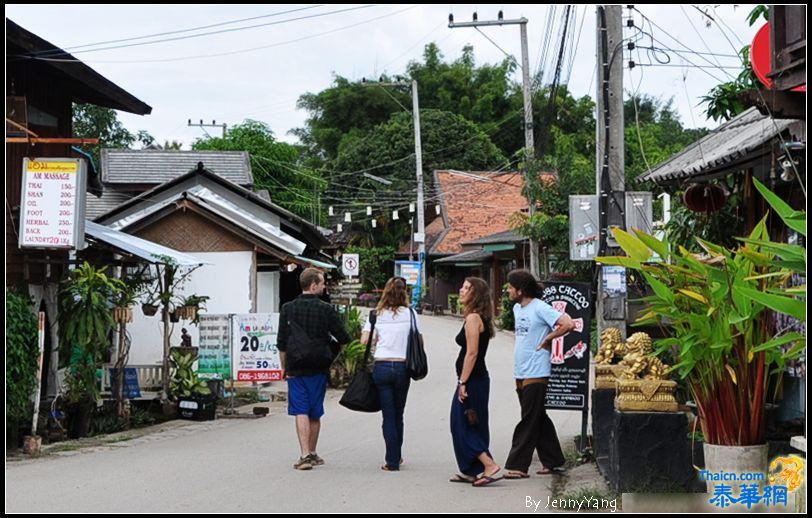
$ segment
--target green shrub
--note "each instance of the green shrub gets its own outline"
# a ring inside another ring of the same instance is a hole
[[[513,331],[515,328],[515,321],[513,311],[514,302],[510,298],[508,291],[508,284],[506,283],[503,287],[501,299],[501,313],[499,317],[500,321],[500,328],[504,330]]]
[[[6,319],[6,413],[8,421],[20,423],[30,418],[33,412],[31,397],[36,387],[38,364],[38,340],[37,319],[31,298],[21,293],[11,290],[7,294]]]

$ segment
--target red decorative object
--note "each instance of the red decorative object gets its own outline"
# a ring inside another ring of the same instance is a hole
[[[772,64],[771,60],[772,52],[770,38],[770,25],[768,21],[766,24],[759,29],[754,38],[751,46],[750,57],[753,70],[760,81],[769,89],[773,89],[773,81],[767,76],[772,70]],[[798,92],[806,92],[806,86],[802,85],[792,89],[791,91]]]
[[[688,208],[696,212],[702,212],[709,213],[719,210],[724,206],[727,195],[726,191],[720,186],[713,184],[693,184],[685,190],[683,197],[683,201]]]

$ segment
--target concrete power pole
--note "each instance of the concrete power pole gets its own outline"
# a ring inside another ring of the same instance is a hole
[[[476,15],[473,22],[454,23],[452,15],[449,16],[449,28],[512,25],[520,24],[523,82],[524,116],[525,148],[525,180],[527,183],[527,175],[531,174],[533,168],[529,167],[531,159],[535,157],[533,127],[533,117],[527,35],[527,19],[523,17],[515,20],[503,20],[501,10],[497,21],[476,21]],[[539,276],[539,248],[537,240],[530,238],[530,271],[538,280]],[[530,217],[535,213],[536,200],[530,196],[528,200]]]
[[[611,234],[611,227],[624,228],[625,213],[624,130],[622,86],[623,53],[622,42],[622,5],[599,5],[597,9],[597,119],[596,188],[599,199],[600,223],[600,240],[599,255],[614,255],[618,253],[618,247]],[[596,313],[599,335],[607,326],[620,328],[624,340],[626,336],[626,292],[625,269],[619,279],[617,270],[613,275],[614,289],[604,290],[604,269],[599,266],[601,270],[598,280]]]
[[[421,298],[424,293],[423,287],[426,283],[425,230],[424,207],[424,193],[422,159],[421,130],[420,119],[418,89],[417,81],[413,80],[411,85],[413,104],[414,131],[416,164],[417,192],[417,232],[420,236],[418,243],[418,259],[420,262],[420,279],[419,294]],[[412,236],[412,242],[417,241],[414,234]],[[421,302],[418,299],[417,304]]]

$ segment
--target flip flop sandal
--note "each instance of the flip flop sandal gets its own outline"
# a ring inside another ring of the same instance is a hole
[[[473,477],[468,478],[468,477],[461,474],[456,474],[448,480],[450,481],[448,482],[457,483],[461,483],[472,484],[477,479]]]
[[[495,477],[493,475],[489,476],[483,475],[474,482],[472,484],[473,487],[483,487],[489,485],[503,479],[503,476]]]
[[[505,479],[512,480],[525,479],[530,477],[530,475],[526,473],[518,472],[508,472],[502,477]]]

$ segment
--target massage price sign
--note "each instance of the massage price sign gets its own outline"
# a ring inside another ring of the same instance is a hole
[[[82,159],[60,158],[25,158],[23,162],[19,238],[19,248],[80,249],[84,243],[84,232],[86,177],[86,162]]]
[[[263,382],[282,380],[282,367],[277,342],[279,323],[279,313],[233,314],[231,318],[232,348],[232,369],[233,379],[238,382],[252,381]]]

